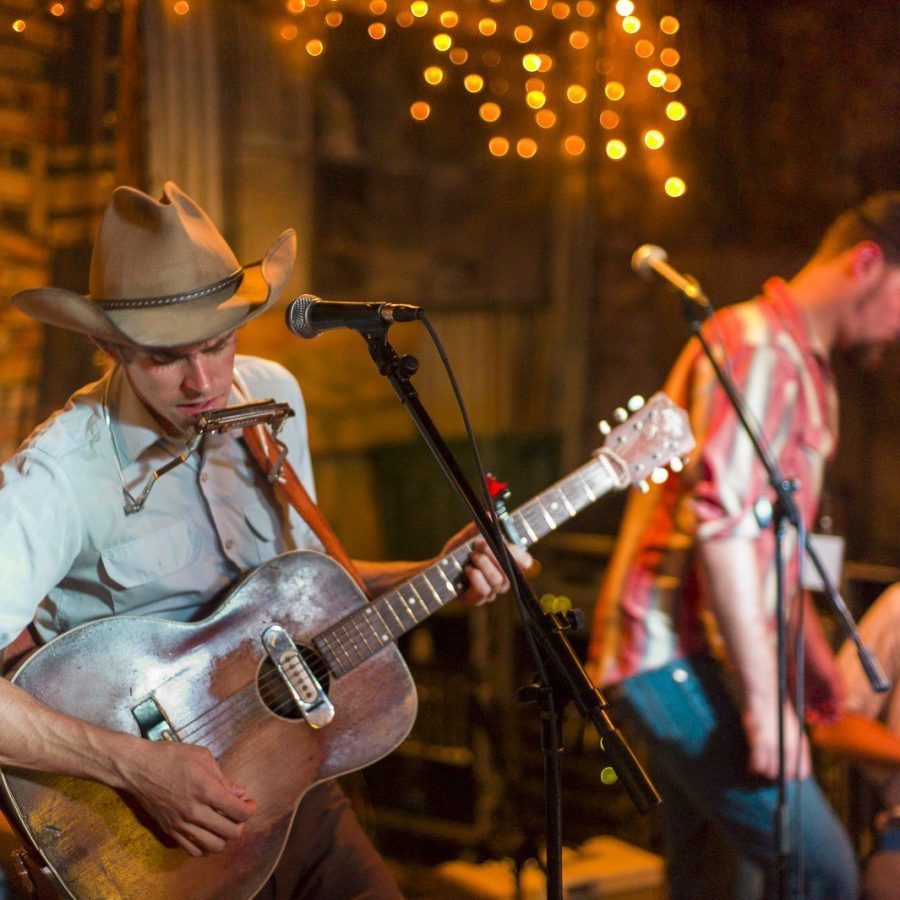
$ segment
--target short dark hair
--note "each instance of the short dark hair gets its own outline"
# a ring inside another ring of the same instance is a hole
[[[863,241],[872,241],[880,246],[886,261],[891,265],[900,265],[900,191],[886,191],[871,195],[860,203],[838,216],[826,231],[816,251],[816,255],[831,257]]]

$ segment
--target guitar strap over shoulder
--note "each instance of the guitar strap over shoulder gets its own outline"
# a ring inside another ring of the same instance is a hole
[[[334,532],[321,511],[311,498],[294,470],[284,456],[271,432],[263,424],[244,428],[243,437],[255,460],[268,479],[274,467],[278,464],[277,474],[273,481],[277,489],[296,510],[321,542],[327,553],[351,575],[363,591],[367,593],[364,583],[346,550]]]

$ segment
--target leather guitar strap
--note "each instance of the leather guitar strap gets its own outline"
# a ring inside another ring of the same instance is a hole
[[[321,542],[327,553],[351,575],[363,591],[368,596],[364,583],[348,553],[335,534],[322,512],[310,497],[296,473],[285,458],[281,458],[281,452],[270,431],[261,424],[243,429],[244,440],[264,474],[268,477],[273,467],[280,458],[280,467],[274,483],[285,498],[296,510]]]

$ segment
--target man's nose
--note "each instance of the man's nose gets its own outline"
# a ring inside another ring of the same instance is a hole
[[[201,355],[187,357],[185,364],[186,368],[183,383],[185,388],[195,393],[202,394],[207,390],[211,382],[211,362]]]

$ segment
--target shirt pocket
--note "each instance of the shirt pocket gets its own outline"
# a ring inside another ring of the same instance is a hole
[[[200,546],[192,538],[190,523],[185,520],[178,520],[151,533],[123,544],[103,549],[100,554],[101,564],[105,578],[113,589],[128,591],[158,583],[164,596],[164,585],[173,576],[197,561],[200,555]]]
[[[248,539],[240,542],[243,558],[238,561],[247,567],[254,567],[270,559],[285,549],[285,544],[277,511],[271,507],[261,502],[250,502],[241,509],[242,526]]]

